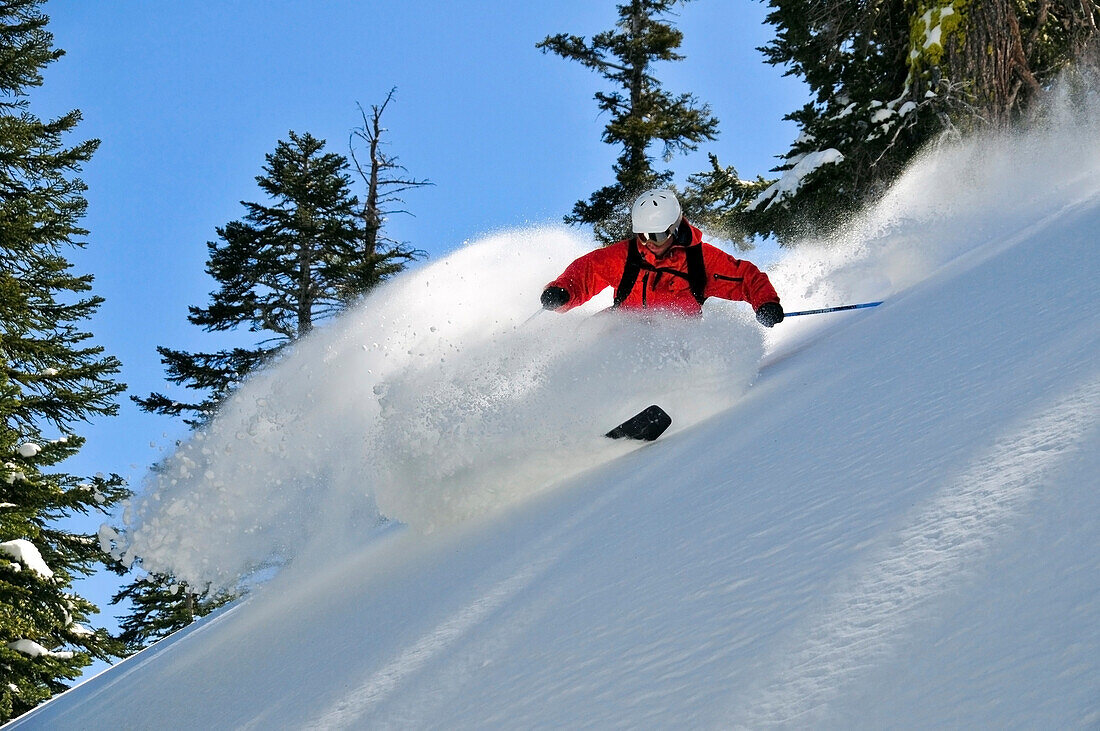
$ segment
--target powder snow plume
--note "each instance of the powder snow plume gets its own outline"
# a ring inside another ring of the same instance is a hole
[[[561,227],[499,232],[382,286],[356,308],[299,342],[291,353],[244,384],[211,422],[154,470],[126,512],[127,557],[140,557],[145,570],[171,573],[195,586],[231,587],[257,568],[294,559],[311,548],[329,555],[367,540],[385,518],[424,532],[501,509],[560,480],[638,447],[602,438],[603,432],[650,404],[659,403],[674,414],[674,431],[732,405],[754,379],[763,351],[763,339],[747,305],[709,306],[702,321],[600,316],[611,295],[566,314],[544,313],[532,319],[542,286],[593,245]]]

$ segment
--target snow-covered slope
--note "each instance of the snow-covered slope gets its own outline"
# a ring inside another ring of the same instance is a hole
[[[191,579],[225,582],[276,554],[291,564],[247,600],[131,658],[15,722],[17,728],[151,728],[171,723],[192,728],[870,727],[1095,727],[1100,724],[1100,258],[1100,132],[1096,124],[1057,119],[1041,131],[949,149],[920,161],[883,203],[834,242],[788,254],[769,268],[789,310],[885,296],[878,309],[789,320],[762,338],[742,308],[710,305],[701,328],[544,315],[524,325],[540,286],[582,245],[560,230],[503,233],[401,280],[246,389],[203,442],[187,446],[131,512],[132,550]],[[652,400],[667,406],[677,423],[661,441],[630,449],[588,436]]]

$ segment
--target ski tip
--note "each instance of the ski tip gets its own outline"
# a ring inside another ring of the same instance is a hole
[[[652,441],[658,438],[673,423],[671,418],[659,405],[651,405],[645,409],[608,432],[605,436],[614,439],[630,439],[646,441]]]

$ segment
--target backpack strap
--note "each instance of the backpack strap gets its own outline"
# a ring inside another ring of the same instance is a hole
[[[615,293],[613,307],[617,308],[627,299],[636,282],[644,261],[638,247],[636,238],[632,238],[628,242],[627,256],[622,277]]]
[[[701,243],[685,247],[687,270],[687,276],[692,294],[698,303],[702,305],[706,299],[705,291],[706,285],[706,275],[702,247]]]
[[[702,243],[693,243],[691,229],[686,220],[682,220],[676,232],[677,243],[685,248],[686,268],[686,275],[691,293],[701,307],[706,299],[705,291],[707,282],[703,253]]]

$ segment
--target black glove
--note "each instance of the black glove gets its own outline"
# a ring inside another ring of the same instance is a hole
[[[783,321],[784,317],[784,313],[781,305],[777,302],[766,302],[756,309],[756,316],[759,322],[766,327],[771,327]]]
[[[544,309],[555,310],[568,303],[570,296],[567,290],[563,288],[554,286],[545,288],[541,296],[541,304]]]

